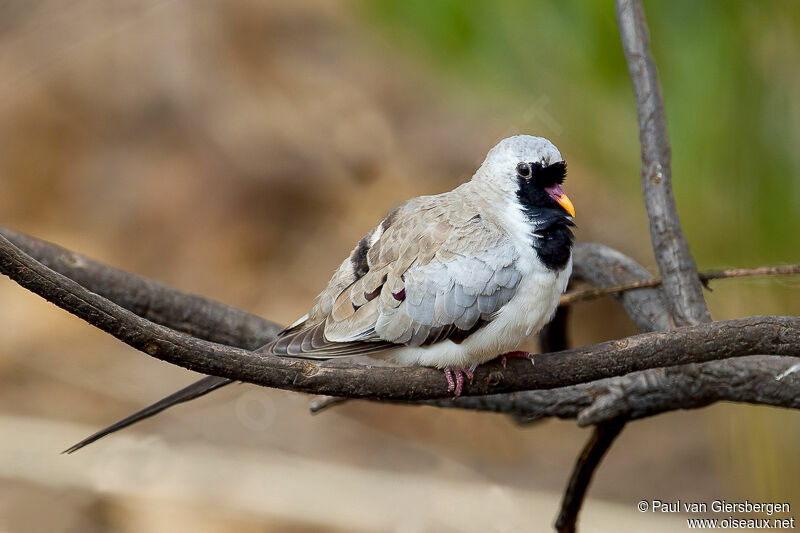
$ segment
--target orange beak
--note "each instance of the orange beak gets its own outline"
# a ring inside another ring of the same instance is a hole
[[[575,210],[573,205],[571,201],[567,196],[563,190],[559,185],[555,185],[544,190],[550,195],[550,197],[554,200],[563,208],[573,217],[575,216]]]
[[[575,210],[573,205],[571,201],[565,193],[557,201],[573,218],[575,215]]]

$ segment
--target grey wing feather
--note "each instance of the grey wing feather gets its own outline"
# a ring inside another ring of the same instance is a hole
[[[481,314],[476,304],[473,305],[465,309],[464,314],[455,321],[455,325],[459,328],[466,331],[471,329],[478,321],[481,316]]]
[[[306,320],[289,329],[264,350],[269,353],[312,358],[324,358],[373,353],[403,346],[421,346],[451,338],[464,339],[480,321],[489,322],[513,296],[521,278],[515,264],[518,257],[515,247],[498,228],[467,207],[462,200],[441,196],[414,200],[390,216],[360,242],[349,259],[344,261]]]
[[[516,251],[510,243],[503,243],[486,250],[474,257],[458,256],[444,263],[434,262],[409,269],[405,277],[406,302],[398,308],[397,312],[407,314],[412,320],[413,335],[407,344],[414,346],[428,344],[457,333],[471,330],[480,320],[489,321],[513,297],[521,277],[514,265]],[[384,321],[379,320],[376,324],[376,333],[382,337]],[[417,326],[430,326],[430,332]],[[508,265],[497,268],[499,264]]]
[[[469,294],[465,292],[463,287],[459,284],[454,286],[452,294],[455,301],[458,306],[464,309],[471,307],[476,301],[477,295],[473,294]]]

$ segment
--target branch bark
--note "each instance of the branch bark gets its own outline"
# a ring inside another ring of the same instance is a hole
[[[622,44],[633,85],[636,101],[640,135],[642,166],[641,181],[650,227],[651,239],[668,303],[677,326],[691,325],[708,322],[711,318],[702,295],[702,287],[697,275],[697,270],[681,227],[671,182],[671,152],[666,123],[662,93],[655,64],[649,48],[650,38],[642,5],[640,0],[616,0],[616,11]]]
[[[156,358],[203,373],[282,389],[346,397],[412,401],[448,397],[441,373],[428,368],[401,368],[349,365],[339,361],[316,362],[263,356],[254,352],[204,341],[148,321],[92,292],[39,263],[0,235],[0,271],[18,283],[120,340]],[[524,361],[512,361],[505,370],[498,363],[478,367],[474,381],[465,388],[464,394],[469,396],[561,387],[625,374],[650,368],[763,353],[800,356],[800,317],[752,317],[669,331],[650,333],[580,348],[535,356],[535,367]]]
[[[621,253],[602,244],[590,243],[576,246],[574,253],[573,277],[587,281],[598,288],[653,279],[649,272],[635,261]],[[661,290],[657,288],[645,288],[645,289],[616,294],[615,298],[620,301],[629,316],[643,332],[667,329],[671,326],[670,315]]]
[[[62,247],[1,227],[0,234],[28,255],[34,258],[43,265],[131,312],[150,321],[201,339],[247,349],[256,349],[273,339],[282,326],[257,316],[207,298],[182,292],[155,281],[114,268]]]
[[[595,470],[624,427],[626,420],[618,419],[607,423],[597,425],[594,429],[592,435],[579,456],[567,486],[559,515],[556,520],[555,529],[560,533],[572,533],[576,530],[577,518],[590,483]]]
[[[605,455],[624,428],[626,422],[622,417],[611,421],[598,424],[594,429],[592,436],[577,459],[565,491],[555,526],[560,533],[570,533],[575,531],[579,512],[595,471]],[[653,279],[640,264],[612,249],[598,244],[589,244],[575,249],[575,275],[599,287],[622,283]],[[623,293],[615,296],[622,304],[628,314],[643,332],[667,329],[671,327],[670,314],[664,302],[660,289],[649,289],[630,293]]]
[[[674,324],[680,326],[695,325],[710,322],[711,317],[703,297],[701,285],[697,276],[697,269],[682,231],[671,184],[671,155],[661,90],[654,61],[649,49],[649,32],[640,0],[616,0],[616,12],[621,39],[636,97],[640,137],[642,166],[641,177],[644,199],[647,211],[654,254],[660,270],[665,299],[669,306]],[[625,421],[615,420],[597,427],[593,438],[579,458],[567,489],[556,526],[561,533],[575,531],[579,511],[594,470],[625,425]]]
[[[619,418],[634,420],[681,409],[698,409],[720,401],[731,401],[800,409],[800,358],[790,357],[755,355],[710,362],[653,369],[584,384],[550,390],[523,391],[512,395],[496,395],[424,402],[439,407],[468,409],[508,414],[521,424],[531,423],[548,417],[575,419],[580,426],[589,426]]]

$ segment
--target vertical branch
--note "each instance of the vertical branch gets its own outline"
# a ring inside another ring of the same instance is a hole
[[[559,306],[556,311],[552,321],[542,328],[538,336],[540,347],[540,351],[543,353],[561,351],[568,348],[567,329],[569,310],[569,306]]]
[[[676,325],[681,326],[709,322],[711,318],[704,300],[696,267],[680,224],[671,183],[671,153],[666,124],[662,94],[654,61],[649,49],[649,34],[641,0],[616,0],[616,11],[622,44],[632,81],[636,99],[640,136],[642,164],[642,188],[649,221],[652,244],[663,282],[663,289]]]
[[[619,419],[599,424],[594,428],[592,436],[577,459],[562,501],[560,511],[556,521],[555,528],[560,533],[574,533],[576,529],[577,518],[594,472],[604,456],[624,427],[626,421]],[[539,335],[540,348],[542,352],[549,352],[560,351],[568,348],[567,329],[569,307],[563,306],[558,308],[552,321],[542,329]]]
[[[571,533],[575,531],[579,514],[594,473],[605,455],[624,428],[626,422],[622,417],[597,424],[575,464],[562,500],[560,510],[555,525],[556,530],[561,533]],[[628,281],[651,279],[650,274],[634,261],[613,249],[597,244],[581,244],[575,248],[575,263],[574,276],[589,282],[597,287],[612,286],[623,280]],[[651,331],[670,328],[669,312],[663,300],[661,291],[654,290],[640,291],[620,297],[620,301],[628,314],[637,324],[641,331]]]
[[[641,174],[643,195],[648,216],[652,246],[662,279],[662,290],[675,326],[695,325],[712,321],[704,298],[696,266],[680,224],[671,183],[671,151],[669,142],[662,94],[655,63],[649,49],[649,34],[641,0],[616,0],[616,12],[622,45],[632,81],[636,100],[640,136],[642,167]],[[624,427],[626,421],[617,419],[598,425],[578,459],[566,491],[556,526],[559,532],[574,532],[578,515],[593,474],[605,454]]]
[[[560,512],[555,524],[555,529],[560,533],[572,533],[576,531],[577,518],[594,472],[604,456],[624,427],[626,421],[619,419],[615,419],[596,426],[591,437],[580,454],[577,460],[564,495]]]

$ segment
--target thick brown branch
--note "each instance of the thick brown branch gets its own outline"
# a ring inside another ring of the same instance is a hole
[[[700,280],[704,285],[713,280],[740,278],[777,276],[800,275],[800,263],[791,265],[766,266],[748,269],[732,269],[704,271],[698,274]],[[572,291],[562,295],[559,305],[563,306],[599,298],[610,295],[615,295],[626,292],[640,289],[657,287],[661,285],[661,280],[652,278],[633,282],[621,284],[609,287],[595,288]]]
[[[643,404],[635,398],[659,398],[659,403],[653,407],[652,414],[675,408],[703,407],[714,397],[718,401],[740,401],[792,407],[785,394],[794,394],[791,381],[775,382],[772,376],[779,375],[794,364],[793,360],[781,357],[753,356],[708,363],[698,370],[695,365],[673,367],[669,371],[669,380],[663,381],[664,370],[655,369],[608,380],[545,391],[533,391],[510,395],[498,395],[431,402],[441,406],[494,411],[509,414],[524,422],[550,416],[577,418],[580,424],[589,424],[627,413],[636,417],[652,413],[641,405],[629,413],[630,404]],[[171,302],[178,308],[195,297],[117,270],[55,245],[0,228],[0,234],[13,236],[31,252],[65,274],[81,278],[96,294],[117,295],[132,310],[164,308]],[[596,284],[621,284],[642,275],[648,276],[646,270],[619,252],[599,244],[580,244],[575,249],[575,276]],[[665,323],[667,311],[658,291],[639,290],[624,295],[622,302],[631,315],[647,315],[655,317],[643,325],[641,329],[653,329]],[[248,330],[237,326],[236,320],[232,320],[233,325],[227,334],[232,345],[245,344]],[[716,386],[720,381],[730,384],[716,397]],[[211,307],[226,312],[230,307],[211,301]],[[783,385],[771,391],[763,387],[761,380],[768,385]],[[203,315],[192,315],[187,320],[202,320]],[[742,272],[757,272],[757,269],[743,269]],[[208,327],[192,323],[191,328]],[[592,408],[599,398],[602,405]],[[691,391],[698,391],[698,400]],[[737,271],[725,270],[724,275]]]
[[[598,288],[653,279],[648,271],[632,259],[613,249],[598,243],[589,243],[576,246],[574,253],[573,277],[586,281]],[[615,295],[630,317],[642,332],[661,330],[671,327],[670,315],[661,290],[657,288],[651,288]]]
[[[675,323],[679,326],[703,323],[711,320],[703,295],[695,264],[683,233],[675,203],[671,180],[671,153],[666,124],[662,94],[654,61],[649,49],[649,32],[640,0],[616,0],[616,10],[622,45],[628,65],[636,99],[640,136],[642,164],[642,187],[649,220],[651,239],[664,286],[665,292]]]
[[[750,356],[649,370],[574,386],[544,391],[526,391],[511,395],[500,395],[425,402],[435,406],[488,411],[512,415],[519,423],[528,423],[549,417],[576,419],[579,425],[586,426],[621,418],[633,420],[676,410],[701,408],[720,401],[731,401],[800,409],[800,358],[775,356],[754,355]]]
[[[202,339],[248,349],[255,349],[265,344],[281,329],[279,325],[254,315],[204,297],[188,294],[166,286],[156,281],[144,278],[103,264],[77,253],[47,242],[1,227],[0,234],[24,252],[49,268],[73,280],[90,291],[100,295],[143,318]]]
[[[277,388],[335,396],[412,401],[447,397],[442,373],[426,368],[396,368],[376,366],[355,366],[336,361],[318,363],[275,357],[265,357],[253,352],[203,341],[150,322],[90,291],[71,280],[41,265],[0,235],[0,271],[23,286],[130,345],[154,357],[200,372]],[[512,361],[505,370],[498,364],[483,365],[476,373],[474,382],[464,388],[467,396],[526,390],[556,388],[625,374],[650,368],[763,353],[800,356],[800,317],[752,317],[636,336],[585,347],[535,356],[535,367],[524,361]]]

